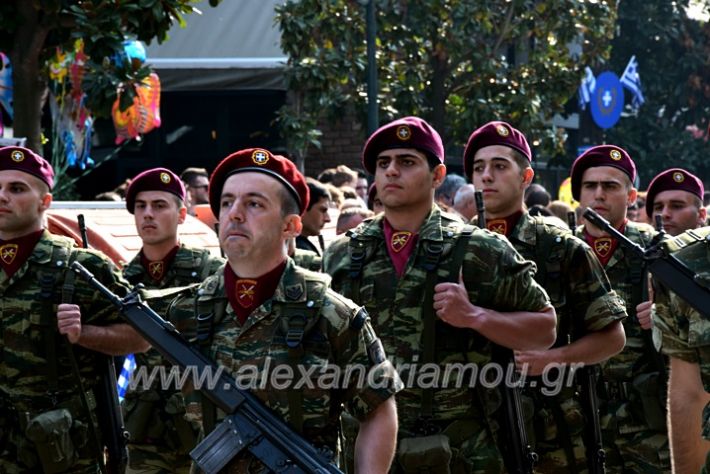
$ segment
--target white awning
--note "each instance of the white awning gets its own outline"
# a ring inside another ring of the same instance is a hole
[[[205,0],[196,6],[203,13],[186,15],[186,28],[174,25],[169,32],[169,40],[161,44],[153,43],[147,47],[147,62],[152,65],[160,77],[162,89],[166,91],[203,90],[285,89],[282,71],[288,58],[280,49],[280,32],[275,22],[275,7],[284,0],[223,0],[218,7],[212,8]]]

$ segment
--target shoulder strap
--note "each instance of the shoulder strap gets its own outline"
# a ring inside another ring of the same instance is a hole
[[[437,283],[437,274],[436,270],[443,250],[443,244],[429,245],[425,246],[426,253],[423,266],[427,271],[427,276],[425,282],[425,288],[424,305],[422,309],[423,331],[423,364],[435,362],[436,354],[436,318],[433,307],[433,298],[434,288]],[[473,226],[465,224],[451,251],[451,258],[449,264],[449,273],[448,280],[454,282],[458,281],[458,277],[462,267],[467,245],[473,232]],[[424,419],[429,419],[433,416],[434,388],[423,389],[422,395],[420,416]]]

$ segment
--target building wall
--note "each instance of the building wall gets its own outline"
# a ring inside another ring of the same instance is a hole
[[[360,160],[362,149],[366,140],[364,127],[357,121],[354,114],[350,112],[345,114],[341,119],[334,121],[323,120],[318,126],[323,133],[321,140],[321,149],[311,148],[305,160],[305,170],[307,175],[315,177],[326,168],[334,167],[340,164],[344,164],[352,168],[361,168]]]

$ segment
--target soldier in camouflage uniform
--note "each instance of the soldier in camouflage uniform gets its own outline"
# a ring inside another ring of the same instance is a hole
[[[665,410],[665,358],[655,350],[652,341],[650,319],[651,304],[647,292],[647,275],[642,261],[628,252],[615,240],[596,227],[587,223],[576,230],[578,236],[587,241],[603,265],[614,290],[623,297],[629,317],[623,322],[627,340],[625,349],[603,365],[603,389],[601,394],[602,404],[600,410],[608,472],[664,472],[670,469]],[[635,202],[637,193],[632,184],[636,175],[636,167],[626,151],[614,145],[601,145],[589,149],[577,158],[571,170],[571,184],[573,197],[585,208],[593,209],[634,242],[645,248],[650,244],[655,232],[651,226],[626,220],[627,206]]]
[[[179,243],[178,226],[185,221],[187,210],[185,205],[186,191],[182,182],[172,171],[162,168],[156,168],[142,172],[132,180],[126,195],[126,208],[135,218],[136,229],[144,244],[134,259],[124,267],[123,276],[133,285],[141,283],[147,288],[167,288],[183,286],[201,282],[223,265],[223,259],[212,255],[208,249],[191,248]],[[129,445],[129,472],[151,474],[188,473],[191,462],[189,453],[195,444],[197,432],[184,418],[185,412],[180,391],[176,388],[168,389],[155,386],[129,390],[124,401],[124,419],[131,438]],[[136,355],[137,369],[144,366],[146,370],[160,366],[170,366],[154,348],[146,353]]]
[[[362,423],[356,454],[356,466],[360,472],[385,472],[391,463],[396,437],[396,412],[393,396],[398,387],[396,375],[373,331],[365,311],[329,289],[329,277],[296,266],[286,253],[286,241],[301,233],[300,216],[307,207],[309,195],[305,180],[290,160],[261,149],[247,149],[232,154],[220,163],[211,177],[210,202],[213,212],[220,217],[220,242],[228,260],[224,270],[208,278],[192,297],[178,298],[171,306],[169,318],[184,334],[196,334],[195,343],[211,358],[235,377],[239,386],[250,389],[315,446],[328,447],[336,456],[340,415],[343,406]],[[205,399],[200,406],[192,402],[194,394],[187,393],[188,413],[201,422],[207,434],[224,415]],[[246,450],[228,465],[229,472],[263,472],[263,466]],[[366,382],[353,379],[359,372],[347,373],[349,367],[370,371]],[[324,371],[336,370],[340,381],[322,379]],[[293,376],[275,377],[277,369],[281,375],[286,368]]]
[[[655,306],[654,321],[662,334],[661,350],[670,357],[670,372],[668,385],[669,417],[669,431],[673,469],[677,473],[710,473],[710,321],[701,315],[686,302],[664,288],[657,288],[655,294]],[[663,243],[667,250],[693,271],[706,286],[710,286],[710,226],[694,230],[690,230]]]
[[[620,352],[624,348],[625,337],[621,321],[626,315],[624,303],[611,288],[603,269],[588,245],[551,219],[541,216],[531,217],[524,207],[524,192],[535,175],[530,165],[531,151],[525,136],[507,123],[496,121],[482,126],[471,135],[464,151],[464,169],[477,189],[483,191],[488,229],[505,235],[522,256],[537,263],[536,280],[545,288],[555,308],[558,319],[558,331],[556,343],[550,350],[518,351],[515,356],[519,365],[529,364],[529,375],[538,376],[551,364],[597,364]],[[575,386],[565,386],[557,396],[546,396],[548,388],[538,379],[536,389],[529,385],[526,394],[534,405],[533,430],[529,430],[540,459],[535,467],[542,473],[579,472],[586,470],[587,457],[583,440],[584,417],[591,414],[584,413],[575,395]]]
[[[65,270],[71,261],[79,261],[116,293],[126,295],[127,287],[118,270],[104,255],[94,251],[75,248],[73,240],[50,234],[44,228],[44,214],[51,204],[54,173],[49,163],[29,149],[18,147],[0,148],[0,278],[1,305],[0,314],[0,473],[7,474],[54,472],[97,473],[103,453],[102,437],[95,411],[101,364],[106,364],[105,357],[94,351],[115,355],[147,350],[148,345],[128,325],[120,323],[113,305],[94,289]],[[74,371],[70,351],[74,354],[81,382]]]
[[[653,220],[654,215],[662,216],[664,231],[671,235],[675,236],[689,229],[701,227],[705,222],[707,211],[703,205],[704,185],[698,177],[681,168],[671,168],[660,173],[650,182],[647,192],[645,210],[649,219]]]
[[[458,217],[441,211],[434,201],[434,191],[446,175],[443,145],[437,132],[427,122],[415,117],[406,117],[383,126],[370,137],[363,151],[363,168],[374,174],[379,197],[386,208],[384,213],[368,220],[330,245],[324,256],[324,270],[333,277],[333,288],[366,307],[373,316],[373,324],[407,387],[398,395],[399,429],[398,461],[392,472],[441,472],[490,473],[504,471],[503,458],[494,441],[498,425],[490,418],[500,403],[493,390],[484,389],[490,379],[464,373],[463,384],[446,376],[448,369],[466,364],[482,369],[492,367],[491,341],[512,349],[546,349],[554,340],[555,315],[545,292],[534,280],[535,265],[521,258],[504,238],[488,231],[466,227]],[[431,382],[442,382],[435,391]]]

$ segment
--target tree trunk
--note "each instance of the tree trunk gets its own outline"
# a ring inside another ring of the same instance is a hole
[[[431,118],[433,127],[438,131],[446,144],[446,98],[447,98],[445,81],[448,77],[449,71],[449,66],[448,55],[442,47],[439,46],[432,57],[431,63],[433,71],[431,85],[431,93],[430,95],[432,114]]]
[[[13,46],[9,54],[13,69],[13,101],[14,113],[13,128],[15,137],[25,137],[27,141],[27,147],[42,154],[41,139],[41,122],[43,99],[46,93],[47,81],[40,64],[42,51],[48,32],[47,27],[41,24],[38,19],[38,14],[32,2],[20,0],[17,2],[19,12],[22,18],[21,26],[17,28]]]

